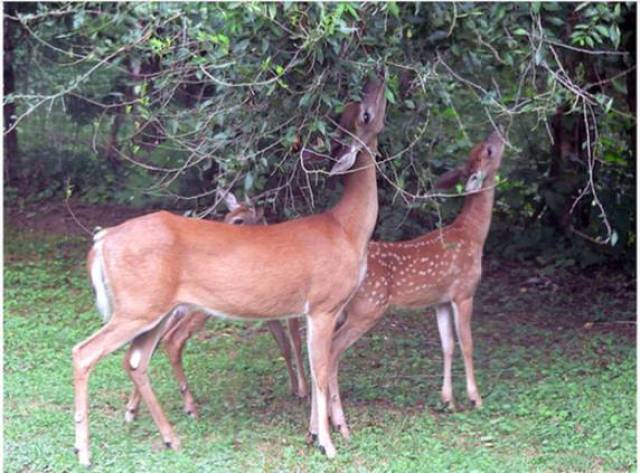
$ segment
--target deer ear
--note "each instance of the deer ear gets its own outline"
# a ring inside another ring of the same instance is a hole
[[[351,146],[348,151],[339,158],[332,168],[329,174],[331,176],[342,173],[350,169],[355,163],[357,155],[359,151],[359,146]]]
[[[447,189],[452,187],[458,183],[463,177],[463,170],[460,168],[456,168],[449,171],[439,177],[434,186],[435,188],[440,189]]]
[[[254,213],[256,222],[260,222],[264,217],[264,208],[262,207],[258,207],[260,208],[254,208]]]
[[[224,196],[224,200],[226,204],[229,211],[232,211],[240,207],[240,205],[237,200],[234,194],[230,192],[229,192]]]

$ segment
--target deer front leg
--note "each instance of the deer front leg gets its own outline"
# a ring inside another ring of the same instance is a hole
[[[453,332],[451,316],[451,311],[448,304],[436,307],[437,323],[442,347],[443,359],[443,383],[441,396],[444,407],[451,410],[455,410],[455,405],[452,387],[452,364],[455,347],[455,342]]]
[[[310,433],[312,437],[317,432],[319,446],[329,458],[334,458],[337,452],[331,440],[328,423],[327,401],[328,385],[328,370],[331,342],[337,314],[333,313],[318,313],[307,316],[308,326],[307,339],[312,382],[312,407],[310,419]]]
[[[454,301],[453,307],[455,323],[459,341],[464,360],[466,380],[467,393],[472,405],[477,408],[482,407],[482,399],[479,394],[476,384],[473,361],[473,344],[471,326],[471,319],[473,308],[473,297],[458,301]]]

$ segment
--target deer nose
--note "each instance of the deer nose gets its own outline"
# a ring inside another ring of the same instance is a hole
[[[504,142],[504,139],[501,132],[502,131],[494,130],[489,136],[486,140],[488,142]]]

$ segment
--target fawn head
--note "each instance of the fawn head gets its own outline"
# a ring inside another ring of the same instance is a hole
[[[240,203],[232,193],[229,192],[223,197],[229,211],[224,218],[224,223],[239,225],[254,225],[263,223],[264,211],[263,207],[257,208],[250,202]]]
[[[465,183],[465,192],[473,192],[481,189],[487,176],[494,176],[500,166],[504,147],[504,140],[502,136],[498,131],[494,131],[482,142],[478,144],[473,148],[467,161],[464,165],[447,172],[439,178],[435,185],[436,188],[444,189],[449,188],[461,181]]]

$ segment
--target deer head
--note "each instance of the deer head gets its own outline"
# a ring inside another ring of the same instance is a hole
[[[377,146],[377,134],[383,129],[386,105],[384,81],[376,77],[370,79],[365,85],[363,91],[363,98],[361,102],[350,102],[345,107],[339,123],[340,137],[334,141],[331,154],[338,160],[329,173],[333,175],[343,173],[353,166],[359,151],[365,147],[374,150]]]
[[[376,136],[382,129],[384,125],[384,118],[386,107],[386,100],[384,96],[384,81],[378,78],[372,78],[365,85],[363,92],[363,98],[361,102],[350,102],[346,104],[339,120],[339,137],[332,140],[331,155],[336,161],[329,175],[341,174],[354,166],[358,152],[365,147],[373,151],[377,146]],[[321,159],[323,155],[308,148],[302,148],[301,155],[304,161],[309,162]]]
[[[497,170],[500,166],[504,147],[504,140],[502,136],[498,131],[495,131],[481,143],[475,146],[472,150],[469,158],[465,164],[442,175],[435,184],[436,188],[443,189],[450,188],[462,180],[465,184],[465,192],[474,192],[480,190],[483,186],[485,181],[488,176],[494,177]]]

